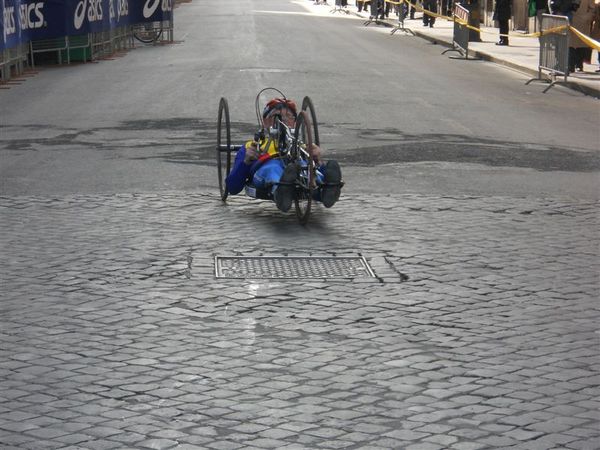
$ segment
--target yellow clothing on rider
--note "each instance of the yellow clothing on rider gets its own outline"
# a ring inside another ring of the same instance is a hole
[[[278,150],[275,139],[261,139],[259,147],[259,153],[262,155],[267,154],[272,157],[278,155]],[[252,140],[248,140],[245,145],[247,149],[250,146],[256,142]]]

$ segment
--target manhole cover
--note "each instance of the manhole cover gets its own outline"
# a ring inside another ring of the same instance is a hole
[[[358,256],[323,257],[311,256],[306,257],[296,256],[255,256],[251,257],[215,256],[215,272],[217,278],[247,278],[270,279],[335,278],[375,278],[374,273],[364,257]]]

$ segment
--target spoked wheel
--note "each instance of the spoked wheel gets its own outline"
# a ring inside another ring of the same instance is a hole
[[[303,225],[307,223],[310,215],[312,202],[313,193],[316,188],[316,169],[313,157],[313,138],[309,114],[305,111],[301,111],[298,115],[295,126],[294,137],[294,142],[291,153],[292,159],[299,163],[300,167],[299,176],[297,182],[295,198],[295,209],[299,222]]]
[[[301,110],[309,113],[312,126],[312,133],[313,141],[316,145],[320,146],[320,141],[318,129],[318,124],[315,109],[312,101],[310,97],[305,96],[303,100]]]
[[[225,179],[229,175],[231,168],[231,156],[232,152],[231,141],[231,129],[229,112],[227,99],[221,97],[219,105],[217,124],[217,141],[216,152],[218,175],[219,188],[222,201],[226,201],[228,195],[228,191],[226,186]]]
[[[148,23],[144,24],[136,25],[133,30],[133,36],[139,41],[143,43],[150,44],[155,43],[161,36],[163,32],[162,23],[160,23],[160,26],[155,26],[156,22],[152,23]]]

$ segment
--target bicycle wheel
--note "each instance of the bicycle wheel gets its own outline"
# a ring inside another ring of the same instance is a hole
[[[296,185],[296,190],[294,199],[296,215],[299,221],[303,225],[307,223],[310,215],[313,195],[316,185],[316,171],[312,148],[313,142],[310,117],[306,111],[301,111],[298,115],[295,126],[294,139],[291,155],[293,160],[300,165],[299,176]]]
[[[151,44],[156,42],[161,36],[163,32],[162,23],[159,28],[155,28],[153,23],[148,23],[135,26],[133,30],[133,34],[134,38],[143,43],[147,44]]]
[[[225,181],[231,170],[231,155],[232,151],[231,144],[231,129],[229,112],[227,99],[221,97],[219,105],[217,124],[217,141],[216,152],[218,176],[219,187],[221,200],[226,201],[228,193]]]
[[[315,109],[312,101],[310,97],[305,96],[303,100],[301,110],[309,112],[312,126],[312,133],[313,141],[316,145],[320,146],[320,141],[318,129],[318,124]]]

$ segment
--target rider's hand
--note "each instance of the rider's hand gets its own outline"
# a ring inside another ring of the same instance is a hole
[[[318,145],[314,144],[312,144],[312,151],[313,159],[317,165],[321,165],[322,163],[322,153],[321,149]]]
[[[246,147],[244,162],[247,166],[251,164],[258,159],[258,151],[256,143],[252,143]]]

